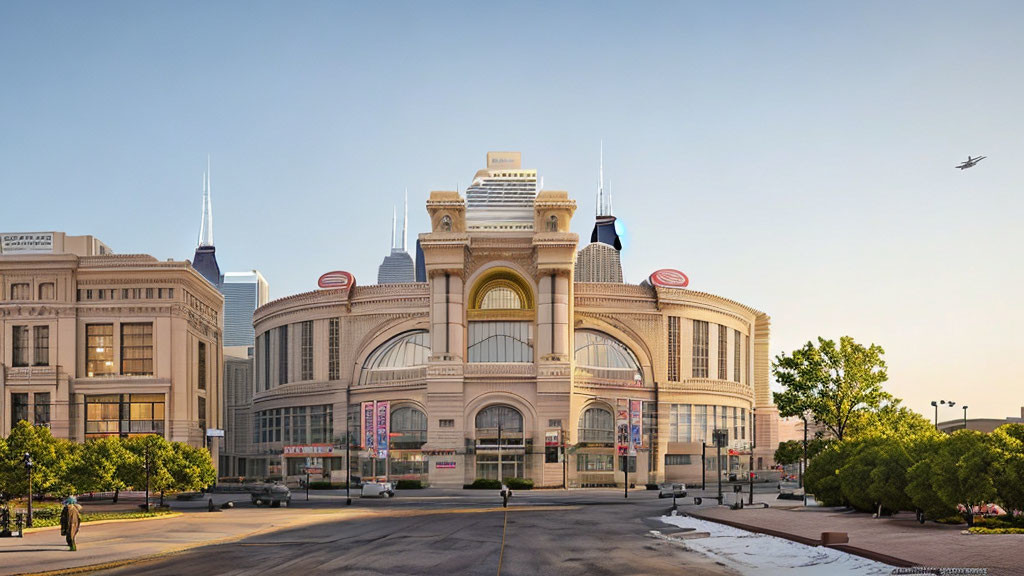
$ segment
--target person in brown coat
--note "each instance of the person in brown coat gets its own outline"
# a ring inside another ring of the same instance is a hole
[[[77,499],[73,496],[69,496],[65,501],[62,509],[60,518],[61,534],[65,536],[71,552],[77,550],[75,539],[79,530],[81,506],[77,504]]]

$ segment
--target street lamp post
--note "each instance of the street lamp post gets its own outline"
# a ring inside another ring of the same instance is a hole
[[[149,447],[147,443],[144,454],[144,459],[146,478],[145,505],[145,511],[150,512],[150,472],[149,451]]]
[[[351,486],[351,463],[350,459],[351,447],[351,428],[347,418],[346,435],[346,456],[345,458],[347,475],[346,486],[346,505],[351,505],[352,502],[350,490]]]
[[[951,407],[955,406],[956,402],[952,401],[939,400],[938,402],[934,401],[931,401],[931,404],[934,408],[934,422],[935,430],[938,430],[938,407],[941,405],[947,405]],[[965,416],[966,414],[966,406],[965,409]]]
[[[806,414],[805,412],[802,416],[804,425],[803,430],[803,461],[800,467],[799,474],[799,487],[802,488],[804,487],[803,479],[804,471],[807,465],[807,443],[808,427]]]
[[[748,503],[753,506],[754,484],[754,450],[756,447],[756,418],[753,407],[751,410],[751,440],[748,471],[749,481],[749,498]]]
[[[702,478],[701,489],[702,491],[706,489],[706,437],[702,442],[702,451],[701,460]]]
[[[32,472],[33,464],[30,452],[25,452],[23,459],[24,465],[26,469],[28,478],[28,493],[27,514],[27,518],[25,526],[29,528],[33,527],[33,515],[32,506],[33,502],[32,485]]]
[[[964,413],[963,419],[964,423],[964,428],[966,431],[967,427],[967,415],[968,405],[961,406],[963,407],[962,408]]]

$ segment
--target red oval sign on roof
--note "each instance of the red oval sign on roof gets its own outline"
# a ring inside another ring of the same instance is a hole
[[[684,288],[688,286],[689,279],[683,272],[672,269],[662,269],[656,271],[649,276],[650,283],[655,286],[670,288]]]
[[[318,281],[318,287],[326,289],[348,289],[355,285],[355,279],[353,275],[345,271],[333,271],[323,274]]]

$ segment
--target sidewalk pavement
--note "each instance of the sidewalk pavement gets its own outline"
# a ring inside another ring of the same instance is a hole
[[[261,533],[371,514],[367,509],[253,508],[238,508],[216,513],[195,511],[169,517],[82,524],[77,540],[78,552],[70,552],[58,527],[43,528],[27,532],[24,538],[0,538],[0,575],[23,574],[72,569],[78,567],[108,564],[115,566],[146,557],[175,553],[193,547],[235,541]]]
[[[732,510],[724,506],[685,506],[681,511],[702,519],[721,522],[739,528],[778,536],[812,545],[819,543],[822,531],[847,532],[850,545],[838,545],[833,547],[884,562],[888,559],[893,565],[962,568],[987,568],[989,574],[1010,575],[1024,575],[1024,565],[1018,552],[1024,543],[1024,535],[1006,534],[978,535],[962,533],[966,527],[944,525],[928,522],[921,526],[911,513],[901,513],[890,518],[874,519],[868,514],[828,508],[750,508]]]

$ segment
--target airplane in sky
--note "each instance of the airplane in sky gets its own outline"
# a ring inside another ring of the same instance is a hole
[[[977,163],[986,158],[986,156],[981,156],[973,158],[969,155],[967,160],[956,166],[956,168],[963,170],[975,166]]]

